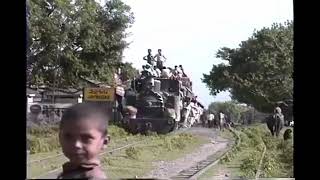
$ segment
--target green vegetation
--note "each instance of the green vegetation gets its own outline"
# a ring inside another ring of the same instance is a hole
[[[292,76],[293,72],[293,21],[289,21],[282,24],[274,24],[269,28],[263,28],[260,30],[254,32],[252,36],[246,40],[241,42],[240,47],[232,49],[227,47],[223,47],[217,52],[216,56],[226,62],[217,65],[213,65],[212,69],[209,74],[204,74],[203,82],[206,83],[208,88],[210,88],[211,94],[214,95],[222,91],[230,90],[233,99],[239,102],[249,104],[259,111],[262,112],[269,112],[273,110],[274,106],[274,102],[285,99],[292,99],[293,91],[293,80]]]
[[[221,132],[220,133],[219,135],[223,138],[228,139],[230,140],[235,141],[235,137],[233,133],[232,132],[228,130],[225,130]]]
[[[241,119],[241,114],[249,110],[249,108],[241,105],[239,105],[239,103],[235,101],[229,101],[225,102],[214,102],[209,105],[208,109],[209,111],[217,113],[222,110],[224,114],[228,115],[231,119],[233,121],[237,123],[241,123],[239,122]]]
[[[113,156],[104,156],[104,165],[109,178],[132,178],[136,176],[141,177],[145,175],[153,169],[152,162],[157,161],[171,161],[181,157],[185,154],[193,151],[202,144],[206,143],[209,141],[200,137],[187,134],[180,134],[176,135],[162,135],[150,136],[151,140],[146,143],[140,144],[136,146],[128,148],[124,152],[120,152]]]
[[[58,126],[35,126],[27,129],[27,143],[29,147],[30,153],[31,154],[39,153],[44,152],[50,152],[59,148],[60,147],[58,137]]]
[[[139,159],[139,157],[141,154],[141,150],[138,148],[134,147],[130,147],[126,149],[125,152],[127,157],[131,159]]]
[[[123,67],[124,76],[124,80],[131,78],[138,72],[133,67],[131,63],[122,63],[122,55],[123,51],[129,44],[124,40],[130,33],[125,31],[134,23],[134,17],[129,6],[124,3],[120,0],[108,0],[101,7],[100,3],[93,0],[74,0],[76,1],[64,0],[47,1],[37,0],[27,0],[27,84],[36,86],[45,85],[49,87],[55,86],[60,88],[71,87],[78,89],[83,86],[80,77],[82,77],[103,82],[108,84],[113,82],[113,74],[118,67]]]
[[[265,124],[259,125],[253,125],[248,128],[237,128],[241,141],[239,147],[229,153],[226,157],[221,160],[221,163],[213,167],[203,174],[199,179],[204,179],[216,176],[222,172],[228,174],[232,178],[237,178],[241,177],[250,178],[254,178],[259,164],[264,147],[264,143],[266,146],[266,152],[262,164],[260,177],[264,178],[279,177],[279,178],[292,177],[293,175],[293,140],[284,141],[281,134],[279,138],[272,137],[270,133]],[[284,131],[282,129],[282,134]]]
[[[54,151],[59,149],[60,147],[58,136],[58,127],[57,125],[55,126],[36,126],[27,129],[27,142],[29,146],[30,154],[50,152]],[[124,139],[128,138],[133,135],[128,134],[123,128],[118,128],[120,127],[112,125],[108,127],[109,135],[110,135],[112,139],[111,138],[111,143],[120,139]]]
[[[193,151],[202,144],[208,143],[208,140],[188,134],[183,133],[179,134],[159,135],[153,134],[149,136],[139,135],[134,135],[129,134],[121,128],[112,125],[108,128],[111,138],[111,142],[107,147],[106,151],[120,147],[126,144],[134,143],[140,141],[144,141],[141,143],[118,151],[111,154],[107,153],[102,155],[101,159],[105,170],[109,178],[126,178],[145,175],[148,172],[153,169],[152,162],[163,160],[173,160],[183,156],[185,154]],[[31,161],[38,160],[46,157],[58,155],[61,152],[58,140],[58,131],[57,127],[42,127],[44,128],[36,127],[38,128],[28,130],[28,139],[32,152],[28,158]],[[35,163],[28,166],[29,172],[29,177],[36,177],[46,172],[60,167],[67,159],[63,156],[59,156],[48,160]],[[56,139],[54,141],[48,139],[48,138]]]
[[[272,137],[269,132],[265,125],[264,125],[246,129],[242,132],[247,135],[251,142],[249,140],[249,148],[253,149],[252,153],[247,157],[244,158],[243,163],[240,168],[243,172],[243,176],[248,177],[253,177],[252,175],[256,173],[261,156],[263,149],[263,142],[266,146],[266,152],[261,169],[261,173],[260,177],[293,177],[293,145],[292,141],[284,141],[281,134],[279,138]]]

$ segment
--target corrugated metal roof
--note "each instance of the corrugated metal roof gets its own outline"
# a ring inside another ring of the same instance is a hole
[[[53,91],[52,90],[44,92],[45,95],[49,95],[62,96],[78,96],[84,93],[83,92],[83,91],[72,92],[68,91],[70,92],[62,90],[57,90]]]
[[[77,96],[83,93],[82,90],[78,90],[73,88],[62,89],[58,88],[60,89],[54,89],[54,92],[52,88],[41,88],[37,89],[27,88],[27,95],[32,94],[41,95],[41,93],[42,93],[46,95],[52,95],[54,93],[54,95],[60,95],[64,96],[62,95],[71,96],[69,95],[73,96]]]
[[[27,95],[32,94],[40,95],[40,92],[39,91],[35,89],[28,88],[26,89],[27,91]]]

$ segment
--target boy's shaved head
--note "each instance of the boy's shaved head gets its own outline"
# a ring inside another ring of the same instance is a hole
[[[107,129],[108,121],[110,118],[105,108],[101,104],[95,103],[81,103],[73,106],[67,109],[63,115],[60,123],[59,138],[60,143],[64,154],[69,160],[72,165],[77,167],[83,164],[91,164],[96,162],[98,158],[99,153],[104,149],[104,145],[108,144],[109,138],[108,140]]]
[[[60,128],[61,130],[65,123],[76,122],[82,120],[98,121],[99,125],[99,131],[103,133],[103,135],[107,135],[107,130],[108,122],[110,119],[110,117],[105,109],[100,104],[96,103],[80,103],[75,105],[74,105],[66,110],[62,117],[60,124]]]

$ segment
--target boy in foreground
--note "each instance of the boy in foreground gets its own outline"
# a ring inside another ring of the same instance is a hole
[[[110,118],[104,110],[96,104],[88,103],[81,103],[73,106],[64,113],[61,120],[59,130],[59,140],[64,154],[70,161],[64,164],[63,165],[63,172],[58,177],[58,179],[78,179],[82,178],[89,179],[108,179],[100,166],[100,162],[98,158],[99,153],[103,150],[104,146],[108,143],[109,139],[107,132],[108,121]]]

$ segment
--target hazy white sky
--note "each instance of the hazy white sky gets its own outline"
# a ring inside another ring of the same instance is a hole
[[[232,48],[237,48],[241,41],[246,40],[250,37],[255,29],[260,29],[263,27],[270,27],[272,23],[276,22],[281,23],[287,20],[293,20],[293,0],[199,0],[195,1],[187,0],[122,0],[131,7],[135,17],[135,22],[132,27],[127,30],[133,34],[127,40],[133,43],[124,52],[124,61],[133,63],[136,68],[141,69],[141,66],[147,62],[141,59],[147,54],[147,49],[151,48],[154,56],[158,48],[162,48],[163,54],[168,58],[166,66],[183,65],[186,73],[192,79],[194,92],[198,95],[199,100],[206,106],[213,102],[230,100],[229,93],[225,92],[221,93],[214,97],[209,94],[209,90],[201,80],[203,73],[209,73],[213,64],[218,64],[223,61],[214,57],[218,49],[225,46]]]

